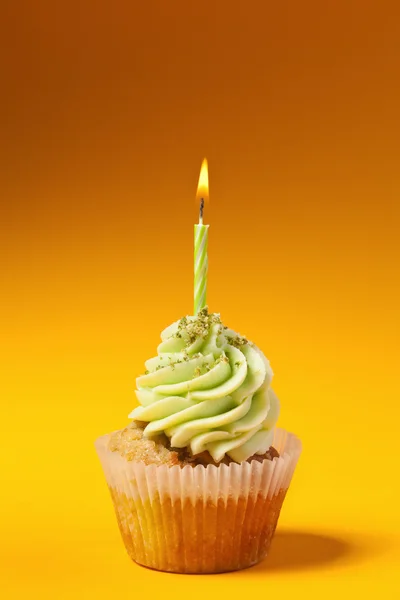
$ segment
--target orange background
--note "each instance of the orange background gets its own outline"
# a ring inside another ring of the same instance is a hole
[[[400,23],[395,3],[362,1],[242,2],[235,1],[46,2],[6,2],[1,31],[1,271],[2,471],[0,565],[6,598],[85,598],[136,597],[139,592],[170,597],[235,598],[260,594],[314,598],[397,597],[399,513],[395,497],[395,474],[398,470],[399,368]],[[125,554],[93,443],[97,436],[125,425],[134,403],[134,380],[155,350],[161,328],[192,310],[193,224],[197,218],[195,191],[202,157],[209,159],[211,201],[205,212],[209,226],[209,307],[221,313],[225,322],[263,347],[275,371],[274,386],[282,402],[280,424],[302,436],[305,450],[286,503],[270,559],[245,573],[190,578],[151,572],[133,565]]]

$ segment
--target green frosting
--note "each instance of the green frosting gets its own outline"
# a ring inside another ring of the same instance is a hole
[[[279,402],[270,385],[273,373],[265,356],[256,346],[223,325],[219,316],[204,309],[196,317],[188,316],[174,323],[162,332],[157,356],[146,362],[146,373],[138,378],[136,394],[140,404],[128,417],[148,423],[144,431],[145,436],[150,438],[163,432],[169,437],[172,447],[177,448],[189,447],[194,455],[207,450],[216,462],[222,460],[225,454],[239,463],[256,454],[265,454],[272,442],[273,430],[279,414]]]

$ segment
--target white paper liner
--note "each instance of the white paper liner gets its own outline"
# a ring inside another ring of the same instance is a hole
[[[280,509],[301,452],[301,442],[296,436],[281,429],[275,429],[273,445],[281,455],[271,460],[215,465],[190,467],[146,465],[140,462],[128,461],[118,453],[108,450],[109,434],[96,440],[96,446],[112,496],[120,529],[129,554],[136,562],[160,570],[179,572],[218,572],[243,568],[256,563],[266,555],[277,523]]]

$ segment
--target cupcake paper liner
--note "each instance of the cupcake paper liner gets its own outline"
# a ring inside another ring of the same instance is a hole
[[[120,530],[128,553],[135,562],[154,569],[180,573],[214,573],[242,569],[257,563],[267,555],[276,526],[281,508],[301,451],[301,442],[296,436],[281,429],[275,429],[273,445],[281,455],[271,460],[245,462],[240,464],[174,467],[149,465],[139,462],[129,462],[118,453],[108,450],[109,434],[96,440],[96,447],[111,494]]]

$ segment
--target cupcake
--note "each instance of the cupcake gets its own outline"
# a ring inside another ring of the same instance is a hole
[[[96,445],[111,495],[122,537],[129,555],[137,563],[154,569],[178,573],[215,573],[242,569],[257,563],[267,555],[289,485],[301,451],[301,444],[297,436],[275,427],[279,412],[279,401],[271,387],[272,371],[267,359],[257,346],[224,325],[219,315],[204,308],[195,316],[186,316],[162,331],[156,357],[147,360],[145,373],[137,378],[136,396],[139,404],[129,416],[133,420],[126,428],[99,438]]]

